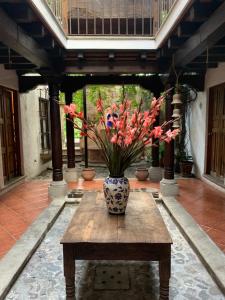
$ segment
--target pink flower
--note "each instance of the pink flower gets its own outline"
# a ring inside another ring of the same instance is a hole
[[[151,108],[155,107],[155,106],[157,103],[157,99],[154,97],[152,100],[151,104]]]
[[[75,113],[76,107],[76,105],[75,104],[71,104],[69,105],[65,105],[64,108],[64,113],[71,115],[69,116],[73,118],[76,116],[76,111]]]
[[[132,143],[132,139],[130,135],[126,135],[125,139],[124,140],[125,145],[130,145]]]
[[[113,111],[117,111],[118,109],[116,104],[114,102],[111,107]]]
[[[154,129],[154,137],[156,138],[160,138],[163,132],[162,128],[160,127],[162,126],[156,126]]]
[[[125,104],[120,104],[119,107],[120,113],[123,113],[125,108],[124,105]]]
[[[136,113],[133,113],[131,119],[131,123],[134,124],[136,123],[137,118]]]
[[[97,107],[97,111],[99,112],[103,112],[103,103],[101,98],[100,97],[97,101],[96,105]]]
[[[131,105],[131,100],[126,100],[125,104],[126,106],[125,105],[126,109],[130,109]]]
[[[67,105],[65,105],[64,108],[64,112],[65,114],[69,114],[70,111],[70,107]]]
[[[117,136],[118,135],[114,134],[111,139],[111,143],[116,144],[117,142]]]
[[[164,134],[166,134],[166,138],[164,139],[168,144],[172,139],[176,139],[174,138],[179,134],[180,130],[178,129],[174,129],[172,132],[171,129],[170,129]]]

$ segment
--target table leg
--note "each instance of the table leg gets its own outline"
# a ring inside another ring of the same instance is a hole
[[[63,247],[63,253],[64,267],[64,271],[66,290],[66,299],[69,300],[74,300],[75,298],[75,262],[73,253],[73,249],[69,246],[65,245]]]
[[[171,271],[171,258],[169,253],[169,256],[166,258],[161,259],[159,262],[159,267],[160,285],[160,295],[159,299],[162,300],[168,300],[169,298],[169,282]]]

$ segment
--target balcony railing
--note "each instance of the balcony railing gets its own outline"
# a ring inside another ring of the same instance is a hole
[[[125,36],[154,36],[164,21],[173,4],[176,0],[106,0],[46,0],[52,11],[68,35],[104,35],[108,36],[112,35]]]

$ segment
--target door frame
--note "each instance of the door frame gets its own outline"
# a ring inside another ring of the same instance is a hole
[[[15,168],[15,178],[21,176],[22,167],[21,160],[21,146],[20,137],[21,139],[20,132],[20,128],[19,107],[19,103],[18,92],[15,90],[4,86],[0,86],[2,90],[2,94],[3,100],[4,102],[4,93],[7,91],[11,93],[12,94],[12,98],[14,111],[14,117],[13,122],[15,126],[14,127],[15,140],[16,148],[14,152],[16,153],[16,158],[14,162]],[[0,183],[0,188],[3,188],[9,181],[13,180],[13,177],[11,178],[8,177],[6,181],[3,173],[3,165],[2,150],[0,151],[1,157],[0,156],[2,168],[1,166],[2,179]],[[5,106],[3,102],[4,109],[5,111]]]

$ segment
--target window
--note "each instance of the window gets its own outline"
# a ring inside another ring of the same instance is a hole
[[[42,98],[40,96],[39,101],[39,105],[40,119],[41,139],[41,155],[42,159],[50,159],[51,151],[51,146],[49,120],[49,103],[48,99]]]

